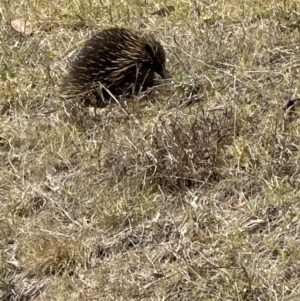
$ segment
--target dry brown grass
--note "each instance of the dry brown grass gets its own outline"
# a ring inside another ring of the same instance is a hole
[[[175,6],[175,11],[165,17],[150,15],[161,8],[163,1],[85,1],[79,0],[1,1],[0,5],[0,78],[0,251],[0,300],[288,300],[298,300],[300,292],[300,249],[299,214],[300,210],[299,129],[300,118],[296,111],[292,119],[284,120],[282,106],[288,94],[296,96],[299,85],[299,52],[300,6],[298,1],[187,1],[173,0],[166,4]],[[123,26],[153,33],[164,45],[168,55],[168,66],[174,80],[158,88],[152,94],[139,97],[95,111],[75,107],[70,115],[69,106],[59,99],[58,90],[67,71],[68,65],[83,42],[92,32],[110,26]],[[10,29],[9,21],[23,16],[31,21],[34,31],[31,36],[23,36]]]

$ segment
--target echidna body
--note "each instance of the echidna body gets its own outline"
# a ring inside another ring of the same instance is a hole
[[[66,97],[73,97],[78,96],[83,99],[88,103],[95,102],[99,104],[105,99],[109,98],[110,94],[116,96],[136,93],[154,85],[154,81],[155,73],[158,73],[162,78],[166,78],[165,69],[166,56],[162,45],[151,36],[138,33],[122,28],[111,28],[99,32],[92,36],[85,44],[72,64],[70,71],[66,78],[62,88],[62,94]]]

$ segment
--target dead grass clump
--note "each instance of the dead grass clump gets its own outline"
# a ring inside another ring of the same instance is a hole
[[[207,181],[217,181],[221,179],[217,169],[221,167],[221,155],[233,135],[234,127],[234,120],[227,117],[226,113],[222,114],[208,114],[201,110],[192,117],[186,114],[167,119],[165,118],[160,118],[153,129],[153,131],[148,137],[149,149],[142,150],[141,155],[137,156],[137,164],[140,166],[147,166],[146,173],[144,179],[146,186],[156,186],[163,190],[167,190],[174,191],[193,186],[197,183],[200,185]]]
[[[23,246],[27,249],[24,254],[20,254],[21,262],[25,270],[29,275],[37,277],[43,275],[61,274],[65,272],[72,273],[82,264],[83,249],[80,241],[71,241],[67,239],[60,239],[56,237],[47,237],[43,236],[33,237],[29,244]]]

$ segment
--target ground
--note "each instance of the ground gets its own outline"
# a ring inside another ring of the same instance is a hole
[[[300,5],[298,1],[245,0],[195,1],[125,1],[103,0],[9,1],[1,0],[0,13],[0,161],[0,300],[234,300],[298,300],[300,293],[300,233],[299,229],[300,195],[299,145],[300,139],[298,109],[284,112],[283,107],[288,98],[298,98],[300,55]],[[93,32],[113,26],[122,26],[153,34],[163,45],[167,54],[167,68],[173,78],[150,92],[95,110],[64,101],[59,94],[59,88],[76,53]],[[32,27],[32,34],[23,34],[11,28],[11,21],[25,18]],[[168,15],[151,14],[162,8],[163,4],[175,6]]]

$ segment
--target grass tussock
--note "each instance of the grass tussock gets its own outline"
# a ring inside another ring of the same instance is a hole
[[[299,215],[300,209],[299,177],[299,110],[296,106],[285,116],[281,106],[290,98],[298,98],[299,74],[299,18],[300,6],[297,1],[168,1],[175,8],[164,16],[153,14],[163,8],[160,1],[53,1],[3,1],[0,12],[0,243],[0,300],[8,300],[194,300],[296,300],[300,294],[299,281]],[[173,78],[150,92],[96,110],[81,107],[77,102],[66,103],[59,96],[59,88],[76,53],[92,33],[111,26],[123,26],[154,34],[167,51],[167,67]],[[33,28],[32,35],[21,34],[11,28],[10,21],[25,17]]]

